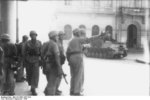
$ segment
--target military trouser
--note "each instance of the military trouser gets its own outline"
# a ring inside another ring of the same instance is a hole
[[[17,70],[17,74],[16,81],[22,81],[22,80],[24,77],[24,70],[23,61],[20,61],[19,63],[19,67],[20,67],[18,71]]]
[[[11,62],[8,60],[7,59],[4,63],[4,85],[2,90],[4,94],[10,95],[14,95],[15,84],[14,73],[14,72],[11,68],[10,70],[11,66]]]
[[[38,87],[39,77],[39,63],[38,62],[34,63],[31,63],[27,62],[26,65],[27,63],[26,69],[27,79],[28,83],[31,87],[32,88],[34,89]]]
[[[61,84],[62,77],[58,77],[56,89],[56,91],[59,90],[60,82]]]
[[[0,81],[0,95],[4,94],[1,92],[3,92],[2,88],[3,90],[4,82],[4,73],[3,69],[1,69],[2,71],[1,70]]]
[[[57,84],[59,79],[58,74],[58,72],[56,66],[52,66],[50,65],[51,68],[50,69],[47,73],[46,76],[47,82],[48,82],[44,92],[46,96],[47,95],[55,95],[57,88]]]
[[[76,94],[80,94],[83,90],[84,76],[84,72],[83,59],[83,55],[81,54],[74,54],[70,56],[69,61],[70,68],[71,78],[71,83],[70,94],[72,95]]]

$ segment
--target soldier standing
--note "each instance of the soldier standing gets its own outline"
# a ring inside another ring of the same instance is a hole
[[[62,66],[65,62],[66,57],[65,57],[63,43],[63,38],[64,34],[61,30],[58,34],[58,42],[57,42],[60,53],[60,58],[61,68]],[[61,95],[62,93],[63,92],[59,90],[60,82],[61,84],[62,77],[59,77],[57,86],[56,95]]]
[[[3,34],[1,37],[1,47],[3,48],[4,52],[4,84],[3,91],[3,95],[15,95],[14,88],[15,90],[15,83],[14,74],[14,70],[16,70],[15,66],[16,67],[15,65],[14,65],[16,61],[17,51],[15,44],[11,43],[10,40],[10,36],[7,34]]]
[[[47,95],[56,95],[57,84],[58,82],[59,77],[61,77],[63,73],[61,66],[60,59],[60,54],[59,49],[57,43],[57,39],[58,39],[56,31],[51,31],[49,34],[49,39],[50,39],[49,41],[44,43],[42,47],[42,58],[45,64],[43,66],[43,71],[46,76],[47,80],[47,82],[48,82],[44,92],[46,96]]]
[[[4,82],[3,83],[4,79],[3,81],[4,77],[4,71],[3,67],[4,61],[3,63],[4,57],[4,53],[2,48],[0,46],[0,95],[2,95],[2,90]]]
[[[40,41],[36,39],[37,35],[38,34],[34,31],[31,31],[30,34],[31,40],[27,41],[25,44],[23,52],[24,54],[22,55],[24,55],[27,66],[26,67],[27,79],[28,83],[31,87],[32,96],[33,95],[37,95],[36,90],[37,86],[38,88],[39,76],[39,64],[41,57],[40,59],[41,51],[41,41]]]
[[[25,80],[24,72],[24,68],[26,68],[26,64],[23,56],[23,49],[25,44],[28,40],[28,36],[26,35],[25,34],[22,38],[22,42],[18,44],[18,48],[17,49],[18,53],[19,63],[20,68],[17,72],[17,76],[16,81],[21,82]]]
[[[71,77],[71,82],[70,95],[82,95],[81,92],[83,92],[84,75],[83,57],[83,44],[85,44],[89,43],[95,39],[96,38],[100,38],[97,36],[89,38],[85,38],[81,37],[81,32],[85,32],[84,31],[79,29],[76,29],[74,30],[73,31],[74,38],[70,41],[68,48],[67,49],[66,55],[67,53],[67,59],[69,63],[70,67]]]

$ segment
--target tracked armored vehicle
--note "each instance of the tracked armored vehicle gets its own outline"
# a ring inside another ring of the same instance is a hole
[[[118,59],[123,58],[127,56],[127,51],[126,44],[117,42],[115,40],[111,39],[109,35],[107,34],[102,34],[100,38],[94,40],[91,44],[85,45],[84,46],[84,52],[87,57],[99,58],[110,59],[116,59],[114,58]]]

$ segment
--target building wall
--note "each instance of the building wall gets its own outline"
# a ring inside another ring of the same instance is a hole
[[[143,36],[142,37],[138,37],[138,47],[142,47],[141,42],[146,36],[145,24],[143,24],[143,18],[138,16],[134,16],[134,18],[130,17],[131,16],[124,15],[124,23],[121,22],[121,17],[116,16],[119,12],[119,7],[140,7],[138,8],[144,7],[145,3],[145,0],[140,0],[135,6],[133,0],[81,0],[65,0],[57,1],[59,0],[47,1],[40,1],[36,2],[31,0],[28,1],[24,2],[19,1],[19,38],[21,42],[22,36],[22,35],[26,34],[28,35],[30,30],[36,30],[38,33],[41,40],[43,41],[48,40],[47,35],[50,30],[64,30],[64,26],[68,24],[72,26],[72,29],[79,27],[82,24],[86,26],[87,36],[89,37],[91,36],[92,28],[93,25],[98,25],[100,28],[100,32],[104,30],[107,25],[111,25],[113,28],[113,38],[120,42],[127,42],[127,27],[131,24],[139,23],[138,24],[140,28],[142,32],[138,32],[139,36]],[[14,42],[16,36],[14,35],[13,36]],[[11,34],[15,34],[15,31]],[[15,21],[15,15],[13,18],[14,18]],[[140,2],[142,1],[142,5]],[[12,28],[15,29],[17,28]]]

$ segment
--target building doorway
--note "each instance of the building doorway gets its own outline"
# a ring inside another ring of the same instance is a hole
[[[94,25],[92,28],[92,36],[96,35],[100,35],[99,34],[100,29],[98,25]]]
[[[136,25],[132,24],[128,26],[128,30],[127,33],[128,31],[127,36],[127,47],[130,48],[136,48],[137,46],[137,29]]]

